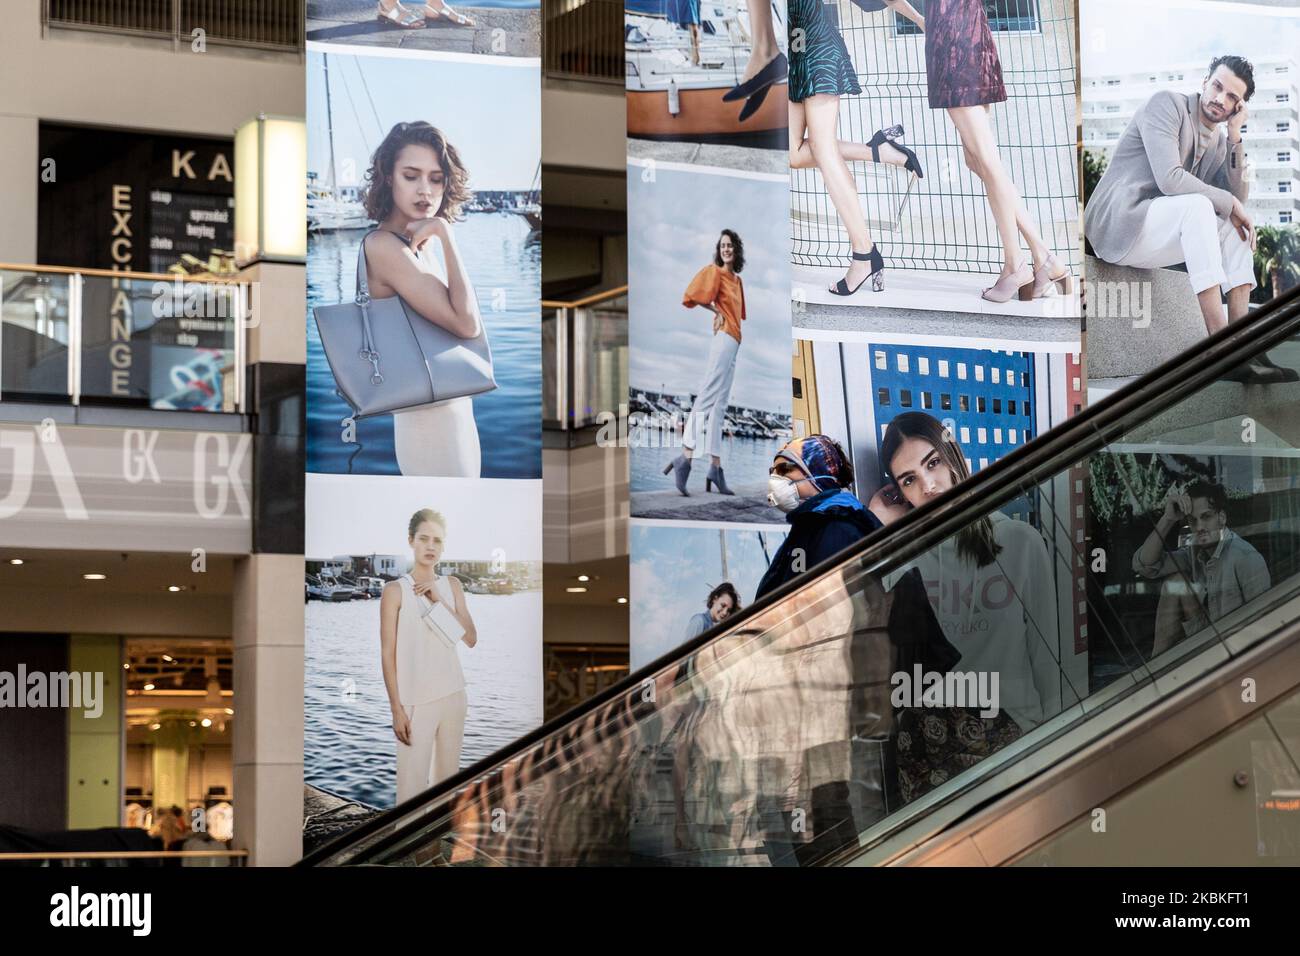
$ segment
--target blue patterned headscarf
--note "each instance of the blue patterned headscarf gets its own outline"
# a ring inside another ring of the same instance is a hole
[[[812,435],[790,441],[777,452],[775,458],[785,460],[797,465],[811,478],[818,489],[823,491],[841,487],[840,477],[846,470],[846,463],[840,451],[830,439],[822,435]]]

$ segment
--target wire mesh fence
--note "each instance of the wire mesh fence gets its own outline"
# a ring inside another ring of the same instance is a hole
[[[822,9],[844,38],[863,92],[840,97],[839,136],[844,140],[866,143],[876,130],[899,124],[905,128],[901,141],[917,152],[926,175],[917,181],[901,168],[881,163],[850,163],[863,212],[873,237],[890,267],[922,271],[997,272],[1003,265],[1002,247],[981,180],[967,167],[958,133],[946,111],[929,107],[924,36],[912,22],[888,10],[867,14],[847,0],[830,0]],[[1045,242],[1073,270],[1080,268],[1076,124],[1075,18],[1073,0],[986,0],[985,7],[1002,69],[1008,101],[993,105],[989,116],[1001,160]],[[828,196],[818,169],[791,170],[792,261],[798,265],[844,266],[850,251],[849,237]],[[911,0],[924,15],[926,0]]]

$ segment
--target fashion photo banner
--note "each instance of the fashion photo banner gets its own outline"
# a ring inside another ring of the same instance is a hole
[[[629,0],[626,6],[628,132],[630,551],[630,655],[635,668],[709,628],[752,601],[786,530],[785,515],[769,501],[768,472],[775,454],[791,437],[788,187],[786,148],[787,37],[784,4],[760,0],[736,4]]]
[[[318,801],[384,808],[404,802],[542,723],[541,260],[539,34],[520,35],[503,50],[479,41],[491,32],[478,8],[423,17],[421,6],[396,4],[375,30],[375,4],[308,3],[308,195],[306,779]]]

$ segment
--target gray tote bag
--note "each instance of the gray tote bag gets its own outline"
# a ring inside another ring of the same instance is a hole
[[[414,312],[399,296],[373,300],[369,295],[366,268],[365,237],[359,242],[355,302],[314,308],[313,313],[327,359],[334,376],[337,392],[352,408],[357,419],[424,406],[439,401],[483,393],[496,388],[491,354],[482,322],[478,336],[465,340]]]

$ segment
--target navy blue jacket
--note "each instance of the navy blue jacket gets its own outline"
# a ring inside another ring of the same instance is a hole
[[[773,558],[756,591],[755,600],[854,544],[872,531],[882,527],[882,523],[851,492],[837,487],[807,499],[786,516],[791,528],[785,540]]]

